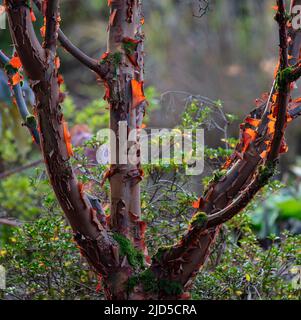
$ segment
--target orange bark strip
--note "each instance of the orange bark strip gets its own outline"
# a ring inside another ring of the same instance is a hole
[[[55,65],[58,70],[60,67],[60,58],[57,56],[55,59]]]
[[[117,13],[117,9],[115,9],[111,14],[109,18],[109,22],[110,26],[113,26],[114,24],[115,18]]]
[[[44,38],[46,33],[46,26],[42,26],[40,29],[41,36]]]
[[[103,60],[107,59],[107,58],[109,54],[109,52],[106,52],[102,54],[101,59]]]
[[[245,121],[247,123],[255,127],[258,127],[261,121],[260,119],[247,118]]]
[[[12,76],[12,85],[14,86],[20,83],[22,78],[21,77],[19,73],[18,72],[16,73]]]
[[[265,151],[263,151],[260,155],[260,156],[263,160],[267,158],[268,152],[266,149]]]
[[[199,209],[200,205],[200,199],[197,200],[192,203],[192,207],[196,209]]]
[[[281,143],[281,145],[279,153],[282,154],[283,154],[287,153],[289,149],[287,144],[284,138]]]
[[[36,18],[34,13],[33,10],[30,10],[30,13],[32,22],[36,22]]]
[[[58,76],[58,84],[61,85],[64,83],[64,80],[62,75],[60,73]]]
[[[132,81],[131,79],[132,93],[132,107],[133,109],[137,108],[140,104],[146,100],[146,98],[143,91],[143,82],[140,82],[134,79]]]
[[[65,141],[68,154],[70,157],[74,155],[71,142],[71,135],[68,129],[68,125],[64,120],[63,124],[64,132],[64,139]]]
[[[105,90],[104,100],[109,101],[110,97],[110,88],[107,82],[104,82]]]
[[[10,64],[13,68],[18,69],[22,67],[22,64],[20,58],[18,56],[14,56],[10,61]]]
[[[242,153],[246,152],[251,142],[254,141],[257,135],[256,131],[250,128],[246,128],[243,134],[243,148]]]
[[[46,17],[44,17],[44,23],[42,27],[40,29],[41,36],[44,38],[46,34]]]

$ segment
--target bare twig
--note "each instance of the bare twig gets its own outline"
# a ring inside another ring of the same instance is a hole
[[[96,60],[90,57],[80,49],[71,42],[69,38],[65,35],[63,31],[59,28],[58,31],[58,39],[65,50],[69,53],[80,62],[87,67],[96,73],[102,78],[103,78],[108,71],[107,68],[106,64],[101,64]],[[42,4],[41,0],[33,0],[35,4],[39,11],[42,11]]]
[[[22,223],[21,222],[16,220],[12,218],[0,218],[0,225],[3,225],[11,227],[18,227],[22,226]]]
[[[20,167],[16,168],[13,169],[0,174],[0,180],[6,179],[7,178],[15,174],[20,173],[29,169],[36,167],[44,162],[42,161],[44,160],[40,159],[38,160]]]

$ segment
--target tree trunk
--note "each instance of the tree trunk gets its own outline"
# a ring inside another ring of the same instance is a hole
[[[142,178],[142,172],[140,163],[132,164],[127,161],[128,150],[135,148],[138,156],[140,155],[139,137],[125,145],[131,131],[137,129],[141,126],[146,102],[143,92],[143,78],[144,58],[143,45],[144,37],[141,30],[142,18],[141,1],[132,1],[117,0],[110,3],[110,13],[107,52],[104,57],[111,65],[111,73],[104,79],[107,90],[106,97],[110,105],[110,128],[116,138],[116,149],[115,143],[111,142],[112,158],[116,158],[116,163],[111,166],[109,174],[111,197],[111,209],[110,224],[113,231],[120,233],[134,242],[135,246],[146,254],[144,242],[144,224],[141,220],[140,193],[140,182]]]

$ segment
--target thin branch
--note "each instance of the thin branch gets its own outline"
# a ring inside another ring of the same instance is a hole
[[[45,39],[44,48],[47,49],[53,53],[57,52],[56,51],[56,48],[58,23],[59,13],[58,15],[59,7],[59,1],[57,0],[47,1],[46,13],[45,11],[46,24]]]
[[[274,161],[278,158],[281,145],[283,139],[286,126],[290,91],[290,84],[292,80],[288,78],[278,79],[278,95],[276,104],[277,106],[277,117],[274,136],[272,142],[271,148],[268,155],[264,181],[262,181],[262,174],[258,172],[248,186],[243,190],[241,192],[240,196],[225,208],[214,214],[209,216],[207,226],[208,228],[216,226],[230,220],[234,216],[242,210],[263,186],[273,175],[275,165]],[[280,67],[279,74],[289,67],[288,59],[287,36],[287,27],[286,25],[287,21],[285,9],[285,4],[283,0],[277,0],[278,10],[276,18],[279,25],[280,49]]]
[[[59,28],[58,31],[58,39],[64,49],[85,66],[87,67],[96,73],[102,78],[104,78],[108,71],[107,65],[105,64],[100,64],[97,60],[90,57],[80,49],[71,42],[69,38],[65,35],[63,31]],[[40,0],[34,0],[34,2],[39,11],[42,11],[42,7],[41,2]]]
[[[28,122],[29,117],[33,117],[31,113],[29,111],[26,104],[23,94],[22,88],[19,82],[18,84],[14,85],[12,85],[12,88],[16,102],[19,112],[24,122],[24,125],[26,125],[32,136],[35,142],[35,143],[39,145],[40,141],[39,134],[37,128],[36,122],[34,121],[30,122],[30,125]],[[2,50],[0,50],[0,67],[2,67],[5,71],[5,65],[9,64],[10,59],[4,54]],[[9,78],[10,76],[6,71],[6,73]]]
[[[70,54],[84,65],[98,74],[102,75],[105,74],[104,69],[98,62],[98,61],[90,57],[72,43],[68,38],[63,32],[60,28],[58,34],[58,38],[61,44],[67,52],[71,53]]]
[[[22,226],[22,223],[21,222],[16,220],[12,218],[0,218],[0,225],[3,225],[11,227],[18,227]]]
[[[284,136],[286,123],[287,119],[287,109],[289,100],[290,90],[290,82],[286,79],[278,79],[279,87],[277,101],[278,110],[277,111],[277,118],[275,128],[275,133],[272,141],[271,148],[268,158],[270,162],[274,161],[278,158],[281,145]],[[276,20],[279,25],[280,51],[280,73],[287,69],[289,65],[288,56],[288,42],[287,17],[285,7],[285,0],[277,0],[278,10],[276,16]]]
[[[29,169],[36,167],[44,162],[42,161],[44,160],[40,159],[33,162],[20,167],[9,170],[4,172],[0,174],[0,180],[6,179],[6,178],[10,177],[10,176],[15,174],[20,173]]]
[[[40,43],[36,35],[35,31],[33,27],[30,11],[27,5],[27,1],[21,0],[14,0],[16,1],[7,0],[5,2],[6,10],[8,14],[8,19],[11,33],[14,45],[19,56],[22,62],[24,69],[29,77],[34,81],[42,78],[44,72],[45,52]]]

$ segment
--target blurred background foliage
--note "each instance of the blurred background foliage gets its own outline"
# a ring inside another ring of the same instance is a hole
[[[172,244],[185,229],[194,211],[192,203],[198,199],[209,180],[219,176],[218,167],[232,151],[237,140],[239,123],[254,106],[254,100],[270,88],[278,52],[277,30],[273,18],[273,0],[211,0],[209,10],[202,18],[198,17],[198,0],[153,0],[145,1],[146,67],[145,74],[146,93],[149,103],[145,122],[147,127],[168,128],[204,128],[206,143],[206,167],[202,177],[185,177],[183,166],[169,165],[145,166],[145,178],[142,184],[142,204],[144,219],[148,222],[147,241],[152,255],[160,246]],[[99,299],[101,295],[101,280],[91,272],[72,241],[72,235],[57,204],[46,176],[39,152],[32,142],[11,100],[4,75],[0,73],[0,218],[14,218],[23,225],[19,229],[0,225],[0,262],[8,271],[8,289],[0,292],[1,299]],[[243,213],[223,227],[210,259],[198,277],[193,290],[193,299],[300,299],[301,291],[294,284],[301,262],[301,166],[300,127],[296,122],[288,131],[289,154],[282,159],[278,176],[256,198]],[[104,94],[102,86],[98,84],[93,74],[60,48],[61,72],[64,77],[66,98],[63,104],[64,112],[75,138],[85,141],[83,145],[77,145],[74,162],[78,176],[86,184],[86,191],[101,199],[104,209],[109,215],[109,186],[99,187],[104,167],[90,162],[86,152],[87,148],[95,153],[100,144],[95,138],[97,131],[108,126],[109,117],[108,106],[101,98]],[[62,0],[62,28],[74,43],[90,55],[99,59],[106,50],[107,0]],[[0,48],[11,55],[11,43],[8,30],[0,30]],[[37,14],[37,34],[43,20]],[[26,92],[28,104],[33,105],[30,93]],[[24,170],[23,165],[35,164]]]

